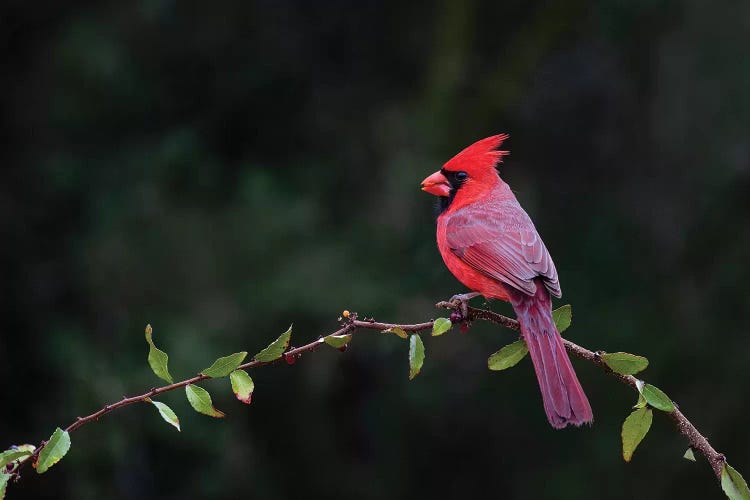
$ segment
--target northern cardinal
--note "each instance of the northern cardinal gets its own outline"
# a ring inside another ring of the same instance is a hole
[[[508,136],[501,134],[483,139],[464,149],[422,182],[422,190],[439,197],[440,213],[437,219],[437,244],[444,262],[455,277],[475,293],[455,296],[464,301],[479,295],[491,299],[500,299],[511,303],[520,323],[522,336],[528,347],[541,391],[546,415],[552,427],[562,428],[570,424],[578,426],[593,420],[591,407],[574,371],[552,317],[551,297],[561,297],[561,290],[556,269],[548,251],[528,215],[521,207],[509,186],[500,178],[496,167],[509,152],[497,150]]]

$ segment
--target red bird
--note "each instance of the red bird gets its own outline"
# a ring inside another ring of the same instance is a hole
[[[480,295],[490,299],[500,299],[511,303],[520,323],[522,335],[528,347],[541,391],[546,414],[551,425],[556,428],[593,422],[593,415],[589,402],[576,376],[552,317],[551,297],[562,297],[556,269],[548,251],[527,214],[521,207],[510,188],[499,176],[496,167],[509,152],[497,150],[508,136],[501,134],[483,139],[466,148],[446,163],[441,170],[427,177],[422,183],[422,190],[439,197],[441,212],[437,219],[437,244],[445,264],[456,278],[475,293],[454,297],[464,301]]]

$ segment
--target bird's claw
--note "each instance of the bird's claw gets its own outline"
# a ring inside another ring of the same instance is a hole
[[[459,311],[463,320],[468,320],[468,301],[480,295],[478,292],[473,292],[471,293],[454,295],[448,302],[453,308]]]

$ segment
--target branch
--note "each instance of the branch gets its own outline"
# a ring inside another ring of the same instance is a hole
[[[415,333],[432,329],[434,320],[413,324],[399,324],[378,322],[371,318],[358,319],[356,312],[346,315],[339,329],[300,347],[289,349],[280,357],[272,361],[261,361],[255,360],[239,365],[236,369],[246,369],[255,368],[276,363],[283,359],[291,363],[304,354],[314,351],[324,343],[324,337],[332,335],[340,336],[354,333],[358,330],[375,330],[380,331],[399,328],[406,332]],[[724,455],[716,451],[707,440],[675,405],[674,411],[666,412],[674,422],[679,432],[686,437],[691,448],[704,455],[709,462],[717,478],[721,480],[722,470],[726,462]],[[199,374],[191,378],[175,383],[152,389],[140,395],[129,397],[105,406],[99,410],[84,417],[79,417],[64,429],[69,433],[86,424],[95,421],[117,409],[136,403],[147,402],[154,396],[211,378],[207,375]],[[604,361],[601,356],[604,352],[594,352],[563,338],[564,344],[568,352],[599,367],[623,383],[637,390],[637,379],[631,375],[624,375],[614,372]],[[468,307],[468,321],[487,321],[515,331],[520,331],[519,323],[515,320],[488,310]],[[46,442],[42,441],[33,454],[20,460],[12,472],[17,481],[20,477],[20,472],[25,464],[36,462]],[[438,302],[437,307],[458,311],[456,304],[445,302]]]
[[[673,412],[666,412],[674,422],[680,434],[686,437],[692,449],[701,453],[709,462],[717,479],[721,480],[721,472],[726,460],[724,454],[717,452],[708,441],[679,409],[676,403]],[[567,339],[563,338],[563,342],[567,351],[579,358],[590,362],[637,391],[637,378],[631,375],[623,375],[613,371],[603,360],[600,356],[605,353],[601,351],[594,352],[576,344]],[[484,320],[520,332],[520,326],[518,321],[487,310],[468,307],[469,320]],[[446,302],[439,302],[436,306],[454,310],[454,306]]]

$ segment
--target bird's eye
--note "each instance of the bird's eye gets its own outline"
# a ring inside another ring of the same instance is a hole
[[[463,171],[460,171],[455,174],[455,178],[459,181],[463,181],[467,179],[468,178],[468,174],[467,173]]]

